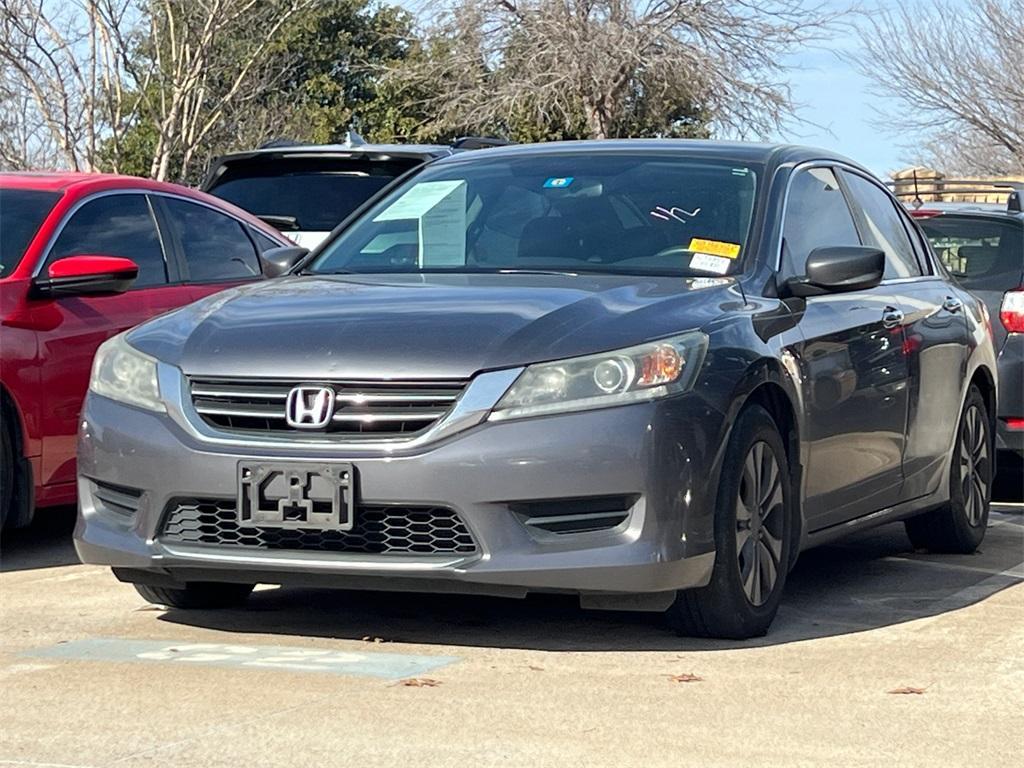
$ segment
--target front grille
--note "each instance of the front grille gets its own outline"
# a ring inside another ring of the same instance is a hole
[[[239,525],[235,500],[187,498],[173,501],[167,506],[159,539],[169,543],[246,547],[267,550],[339,552],[378,554],[473,554],[477,548],[474,539],[459,516],[451,508],[430,506],[360,506],[355,509],[354,528],[349,531],[252,527]]]
[[[193,405],[205,423],[222,430],[251,433],[272,433],[296,437],[328,433],[355,438],[411,437],[428,429],[451,409],[467,384],[465,380],[407,381],[322,381],[308,382],[289,380],[225,378],[190,378],[190,386]],[[307,384],[328,386],[335,391],[334,415],[329,425],[320,430],[298,429],[289,426],[284,415],[288,395],[293,387]]]

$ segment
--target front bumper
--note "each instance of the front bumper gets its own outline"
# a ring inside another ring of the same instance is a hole
[[[312,584],[350,588],[475,592],[520,596],[532,591],[573,592],[592,596],[671,592],[708,583],[714,560],[712,513],[724,417],[694,394],[648,403],[520,421],[485,422],[426,446],[369,455],[334,455],[330,459],[353,462],[358,476],[358,505],[440,505],[456,511],[478,545],[472,554],[368,554],[274,550],[240,546],[179,544],[161,538],[161,525],[167,505],[181,496],[232,500],[236,496],[239,460],[326,459],[293,447],[245,452],[236,447],[210,446],[167,416],[143,411],[90,393],[83,412],[79,448],[79,516],[74,544],[83,562],[113,566],[125,580],[167,584],[194,580]],[[607,530],[560,534],[534,531],[510,507],[518,502],[618,495],[635,499],[623,524]],[[97,482],[141,491],[133,513],[112,508],[96,495]]]

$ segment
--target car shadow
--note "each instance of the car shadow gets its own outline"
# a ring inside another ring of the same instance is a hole
[[[469,596],[281,588],[257,590],[243,609],[224,611],[165,611],[159,617],[163,621],[244,634],[297,635],[391,643],[530,649],[547,651],[708,650],[767,646],[869,630],[950,612],[971,605],[1024,580],[1024,513],[1009,507],[1007,512],[994,512],[982,551],[970,556],[941,556],[913,552],[900,524],[891,525],[804,553],[790,576],[780,613],[767,637],[738,642],[680,638],[667,631],[659,616],[640,613],[611,613],[582,610],[572,596],[532,595],[524,600]]]
[[[72,534],[75,523],[76,508],[71,506],[42,509],[37,513],[31,525],[22,529],[0,532],[0,572],[8,572],[46,568],[78,564],[79,560],[72,542]]]

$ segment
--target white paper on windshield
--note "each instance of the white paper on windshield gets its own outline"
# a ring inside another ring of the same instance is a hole
[[[460,266],[465,264],[466,183],[462,180],[426,182],[415,185],[390,206],[374,218],[374,222],[397,220],[417,220],[419,233],[419,266]]]

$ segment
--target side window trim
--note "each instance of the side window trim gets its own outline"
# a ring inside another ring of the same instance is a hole
[[[163,198],[168,196],[157,194],[146,194],[158,225],[161,241],[165,249],[165,260],[167,261],[169,278],[172,273],[172,263],[174,279],[171,284],[176,285],[186,284],[188,280],[187,268],[180,243],[171,226]]]
[[[168,287],[175,284],[173,277],[175,270],[172,265],[159,218],[156,213],[149,194],[145,189],[126,189],[104,190],[86,195],[77,201],[67,210],[49,238],[33,273],[33,277],[37,277],[49,263],[55,246],[66,228],[78,212],[87,205],[97,200],[112,197],[141,196],[148,210],[156,231],[167,278],[165,283],[128,288],[127,292]]]

